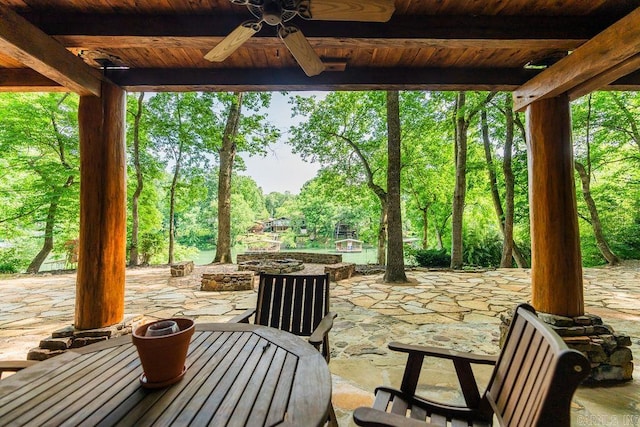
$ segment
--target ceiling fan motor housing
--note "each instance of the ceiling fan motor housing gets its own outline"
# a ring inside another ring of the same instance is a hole
[[[264,0],[260,5],[246,4],[252,14],[262,21],[272,26],[280,25],[292,19],[298,12],[298,0]]]

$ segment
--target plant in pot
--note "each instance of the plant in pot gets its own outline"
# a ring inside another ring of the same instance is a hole
[[[153,322],[140,326],[133,331],[132,342],[136,346],[143,370],[140,380],[142,386],[146,388],[159,388],[173,384],[182,379],[186,371],[185,361],[190,341],[195,329],[194,321],[186,318],[172,318]]]

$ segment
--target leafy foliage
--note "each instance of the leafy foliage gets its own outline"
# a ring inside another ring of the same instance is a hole
[[[446,249],[419,249],[415,250],[408,250],[408,254],[414,258],[416,262],[419,266],[428,267],[449,267],[451,262],[451,257],[447,253]]]

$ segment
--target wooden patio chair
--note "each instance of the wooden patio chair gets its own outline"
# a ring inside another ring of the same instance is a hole
[[[5,372],[16,372],[33,365],[39,362],[38,361],[28,360],[6,360],[4,361],[0,361],[0,378],[1,380]]]
[[[330,359],[329,332],[333,325],[333,320],[337,315],[329,311],[329,275],[300,275],[270,274],[260,273],[257,304],[255,309],[250,309],[230,321],[238,323],[248,323],[251,316],[255,315],[254,323],[283,330],[299,336],[307,337],[308,342],[318,349],[323,355],[328,364]]]
[[[359,407],[354,413],[354,421],[361,426],[492,426],[494,415],[500,426],[570,427],[570,406],[572,397],[579,384],[589,374],[590,364],[582,353],[568,348],[561,338],[539,319],[531,306],[523,304],[517,307],[503,348],[498,357],[472,355],[445,349],[415,346],[393,343],[389,345],[391,349],[408,353],[408,358],[400,390],[387,387],[377,387],[373,408]],[[451,360],[454,364],[466,406],[457,406],[434,402],[416,395],[416,388],[424,356],[433,356]],[[496,364],[485,392],[481,396],[471,368],[471,364]]]
[[[330,357],[329,332],[333,325],[333,321],[337,314],[330,312],[329,295],[330,283],[329,274],[315,275],[293,275],[260,273],[256,308],[248,310],[244,313],[231,319],[231,322],[242,323],[249,323],[249,319],[254,315],[254,323],[283,330],[302,337],[307,337],[308,342],[321,352],[328,364]],[[330,404],[328,425],[337,427],[337,418],[332,404]]]

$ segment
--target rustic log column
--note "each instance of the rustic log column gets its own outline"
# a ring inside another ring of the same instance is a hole
[[[102,83],[101,97],[81,96],[79,108],[80,159],[81,166],[79,255],[76,288],[75,327],[79,329],[93,329],[112,325],[122,321],[124,317],[124,303],[126,227],[125,122],[125,92],[119,87],[106,83]]]
[[[571,135],[571,120],[569,102],[567,95],[563,95],[534,102],[527,109],[529,194],[532,249],[532,304],[538,311],[571,317],[584,314],[583,287],[581,258],[573,165],[573,151]]]

